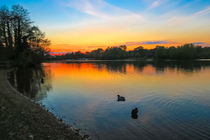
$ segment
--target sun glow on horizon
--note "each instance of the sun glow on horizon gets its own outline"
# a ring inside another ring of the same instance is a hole
[[[65,52],[80,51],[84,52],[93,50],[99,48],[105,48],[113,46],[127,45],[129,51],[130,50],[138,46],[143,46],[144,48],[151,49],[158,45],[171,46],[175,46],[190,43],[206,46],[210,46],[210,1],[200,0],[201,1],[193,0],[192,1],[182,0],[175,1],[169,0],[121,0],[123,1],[115,0],[38,0],[33,0],[29,1],[25,0],[1,0],[0,6],[5,5],[10,6],[16,4],[20,4],[29,10],[33,21],[38,24],[42,31],[46,32],[46,35],[52,42],[51,48],[53,52]],[[44,8],[48,4],[48,9]]]

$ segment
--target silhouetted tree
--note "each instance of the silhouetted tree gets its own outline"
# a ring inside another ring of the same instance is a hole
[[[141,58],[143,58],[145,55],[145,51],[143,47],[141,46],[138,47],[133,50],[133,53],[134,57]]]
[[[122,50],[126,51],[127,47],[126,45],[121,45],[118,47],[122,49]]]
[[[29,17],[29,15],[28,11],[21,6],[19,5],[13,5],[11,11],[5,6],[0,7],[0,47],[4,47],[11,50],[12,51],[10,52],[14,54],[14,58],[18,63],[20,62],[24,64],[25,63],[35,63],[40,62],[43,58],[44,56],[48,54],[49,50],[49,49],[46,47],[50,45],[50,41],[46,39],[44,33],[41,32],[38,27],[32,25],[32,22],[33,23]]]
[[[58,56],[55,58],[60,59],[78,59],[82,58],[95,59],[108,59],[106,60],[119,59],[133,58],[148,59],[148,58],[155,59],[159,59],[166,60],[164,59],[178,60],[193,59],[210,58],[210,47],[206,47],[196,46],[192,44],[184,44],[186,45],[176,47],[172,46],[168,48],[167,48],[163,46],[158,46],[157,45],[155,49],[145,49],[141,46],[133,49],[135,50],[126,51],[127,46],[123,45],[118,47],[109,47],[105,50],[104,50],[100,48],[96,50],[94,50],[90,52],[86,52],[85,54],[77,52],[75,53],[73,52],[62,56]]]
[[[163,46],[157,46],[155,49],[155,56],[154,57],[159,59],[163,59],[167,58],[167,49]]]
[[[127,53],[125,49],[126,49],[125,45],[122,49],[122,45],[121,47],[109,47],[105,50],[103,54],[102,59],[123,59],[127,58]]]
[[[104,50],[100,48],[99,49],[91,51],[90,53],[86,53],[86,56],[89,58],[102,59],[102,57]]]

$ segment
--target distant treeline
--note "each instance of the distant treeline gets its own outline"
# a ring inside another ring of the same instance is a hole
[[[89,59],[99,59],[103,60],[122,59],[134,58],[137,59],[166,59],[177,60],[196,59],[210,59],[210,47],[194,46],[196,45],[190,44],[184,44],[186,45],[175,47],[174,46],[170,47],[158,46],[156,48],[152,49],[145,49],[141,46],[138,47],[133,50],[127,51],[126,52],[127,47],[124,45],[117,47],[108,47],[108,48],[104,50],[100,48],[96,50],[94,50],[90,52],[83,53],[79,51],[70,53],[60,56],[56,56],[56,59],[80,59],[84,58]]]
[[[19,5],[15,5],[10,9],[5,6],[0,7],[0,60],[14,60],[11,62],[15,62],[15,64],[20,65],[24,65],[28,64],[33,65],[37,63],[40,63],[43,58],[44,57],[48,55],[49,49],[46,47],[50,45],[50,41],[46,39],[44,33],[41,32],[39,28],[31,24],[33,23],[30,18],[29,15],[28,11],[21,6]]]

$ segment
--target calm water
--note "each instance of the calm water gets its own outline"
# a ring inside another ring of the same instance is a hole
[[[75,128],[80,129],[82,134],[89,134],[92,139],[111,139],[122,140],[126,139],[135,140],[164,140],[210,140],[210,62],[170,62],[164,63],[129,61],[123,62],[117,61],[113,62],[97,61],[96,62],[76,63],[65,62],[49,63],[44,63],[42,67],[34,69],[17,69],[9,74],[11,83],[20,91],[37,102],[43,105],[56,115],[61,118]],[[137,120],[131,117],[131,110],[137,107],[139,111]],[[126,102],[117,102],[117,94],[125,97]]]

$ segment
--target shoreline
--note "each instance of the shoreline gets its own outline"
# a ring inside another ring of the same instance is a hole
[[[98,59],[57,59],[53,60],[54,59],[50,60],[46,60],[41,63],[44,63],[59,62],[77,63],[87,63],[102,62],[210,62],[210,59],[185,59],[181,60],[165,59],[167,60],[159,59],[112,59],[108,60]]]
[[[7,79],[7,75],[8,69],[0,69],[0,127],[0,138],[10,140],[10,139],[33,140],[42,140],[48,139],[53,140],[51,139],[60,140],[77,140],[86,139],[86,136],[82,137],[79,132],[75,130],[68,125],[63,122],[59,121],[53,114],[49,112],[43,107],[38,104],[33,102],[27,97],[18,92],[9,82]]]

